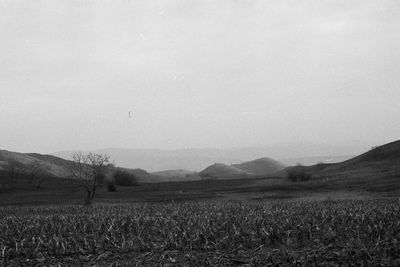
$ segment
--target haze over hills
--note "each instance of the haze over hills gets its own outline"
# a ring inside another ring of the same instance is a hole
[[[216,162],[223,162],[236,163],[241,162],[241,158],[216,149],[193,149],[171,150],[145,149],[126,149],[111,148],[107,149],[90,150],[97,153],[107,154],[110,155],[114,162],[119,166],[127,168],[139,168],[148,170],[150,172],[158,172],[166,170],[172,170],[183,169],[191,171],[199,171],[203,169],[207,166]],[[76,151],[64,151],[60,152],[54,153],[55,156],[61,157],[66,159],[70,159],[72,154]]]
[[[241,163],[259,158],[268,157],[273,158],[289,166],[298,163],[305,165],[312,165],[321,162],[331,163],[338,162],[348,159],[369,149],[373,145],[357,142],[346,143],[333,145],[304,143],[283,144],[255,147],[216,149],[198,149],[194,148],[190,149],[166,150],[152,149],[124,149],[112,148],[93,150],[89,150],[98,153],[109,154],[118,166],[129,168],[139,168],[154,172],[167,170],[182,169],[193,171],[200,171],[217,162],[228,165]],[[62,151],[52,154],[69,160],[74,151]]]

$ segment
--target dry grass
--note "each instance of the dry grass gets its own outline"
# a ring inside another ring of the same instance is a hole
[[[165,204],[100,205],[90,208],[78,206],[8,208],[1,208],[0,229],[0,243],[1,259],[5,264],[20,265],[58,265],[95,264],[108,266],[112,263],[143,266],[225,266],[306,265],[329,266],[334,265],[371,264],[396,265],[400,264],[400,209],[399,200],[344,200],[340,201],[296,202],[278,201],[256,204],[233,202],[192,202]]]

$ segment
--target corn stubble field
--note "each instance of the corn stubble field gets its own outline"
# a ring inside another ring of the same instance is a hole
[[[275,266],[279,265],[300,266],[330,266],[345,265],[400,266],[400,207],[398,199],[385,200],[353,200],[300,202],[290,201],[274,201],[262,203],[220,202],[216,201],[202,202],[189,202],[162,204],[141,204],[97,205],[87,208],[80,206],[0,208],[0,246],[1,260],[3,265],[48,266],[84,265],[113,266],[233,266]]]

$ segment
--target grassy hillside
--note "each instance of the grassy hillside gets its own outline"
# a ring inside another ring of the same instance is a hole
[[[305,167],[305,171],[310,174],[313,179],[330,181],[332,184],[340,182],[344,184],[353,183],[357,183],[362,187],[368,186],[369,187],[374,187],[383,191],[388,190],[392,187],[397,187],[400,182],[400,141],[396,141],[374,148],[367,152],[348,160],[339,163],[331,164],[321,164]],[[284,177],[289,170],[294,167],[291,167],[276,174],[279,176]]]
[[[399,165],[400,155],[400,141],[396,141],[377,147],[376,147],[367,152],[363,154],[343,162],[337,164],[332,169],[341,170],[348,170],[366,167],[371,167],[380,169],[400,167]]]
[[[29,169],[34,165],[40,166],[41,171],[42,175],[48,176],[61,177],[65,177],[69,175],[69,170],[71,162],[54,156],[37,154],[35,153],[24,154],[24,153],[13,152],[5,150],[0,150],[0,163],[1,169],[6,170],[14,169],[21,172],[29,172]]]

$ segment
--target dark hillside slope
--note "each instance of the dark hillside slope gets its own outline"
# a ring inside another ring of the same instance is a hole
[[[363,169],[390,170],[398,170],[400,167],[400,141],[396,141],[372,149],[369,151],[360,155],[345,161],[339,163],[331,164],[319,164],[312,166],[308,167],[312,172],[319,171],[355,171]]]
[[[58,165],[62,166],[66,166],[66,167],[70,166],[71,162],[71,161],[51,155],[34,153],[26,153],[25,155],[35,158],[39,160]]]
[[[120,170],[128,173],[136,177],[138,183],[148,183],[159,182],[163,182],[163,177],[160,177],[147,172],[148,171],[139,168],[135,169],[131,169],[119,167],[118,167],[113,170]]]
[[[69,173],[68,169],[70,165],[69,161],[63,159],[48,155],[42,155],[34,153],[27,154],[15,152],[4,150],[0,150],[0,163],[2,169],[6,170],[12,168],[16,168],[21,171],[29,169],[29,165],[33,164],[38,163],[42,166],[42,173],[48,176],[61,177],[66,177]]]
[[[369,151],[353,158],[343,162],[332,164],[321,164],[305,167],[305,171],[315,179],[341,180],[344,183],[357,181],[361,186],[366,184],[373,188],[385,190],[392,188],[400,188],[400,141],[396,141],[372,149]],[[284,175],[291,167],[278,174]]]
[[[339,169],[350,169],[358,167],[369,166],[375,166],[379,167],[388,166],[397,167],[394,165],[399,165],[400,161],[400,141],[396,141],[372,149],[369,151],[363,154],[348,160],[341,163],[338,163],[336,167]]]

